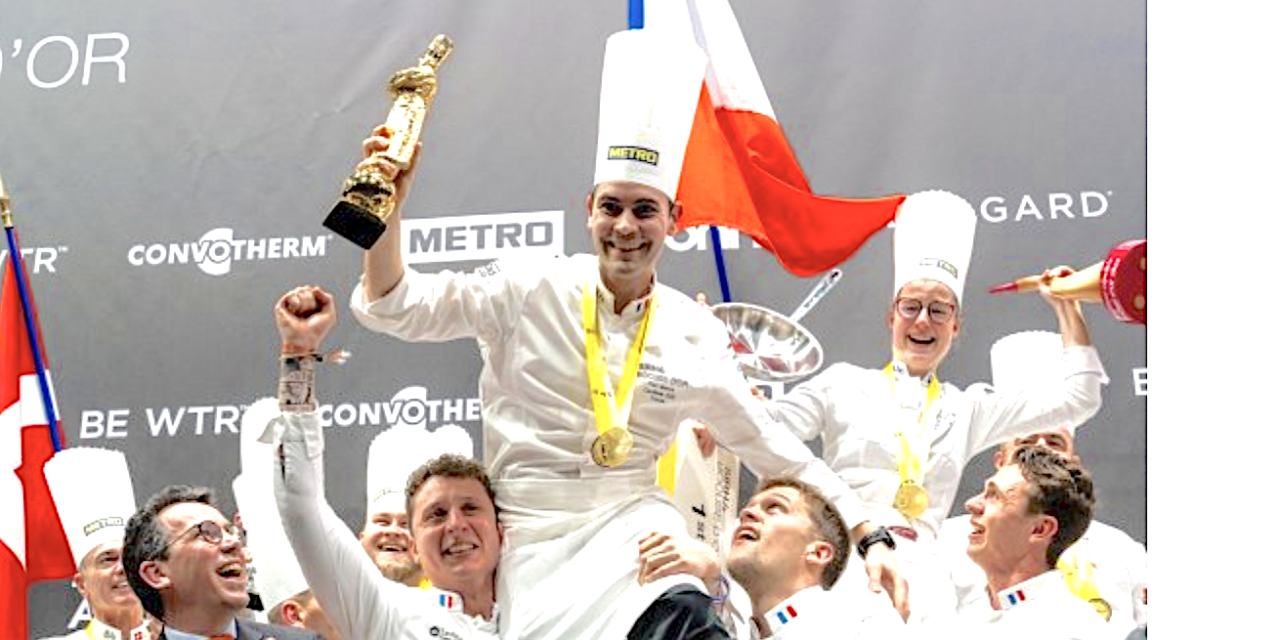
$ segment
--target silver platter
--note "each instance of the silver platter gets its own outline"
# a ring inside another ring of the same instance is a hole
[[[810,375],[821,367],[823,360],[822,348],[816,338],[800,324],[777,312],[758,306],[740,303],[727,303],[711,307],[711,312],[724,323],[728,331],[737,362],[746,375],[770,381],[790,381]]]

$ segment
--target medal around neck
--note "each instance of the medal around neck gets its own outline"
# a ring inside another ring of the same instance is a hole
[[[634,440],[628,429],[613,427],[600,434],[593,442],[591,446],[591,455],[594,462],[603,467],[618,467],[626,462],[634,445]]]
[[[1100,597],[1096,597],[1088,600],[1089,604],[1091,604],[1100,616],[1106,621],[1110,621],[1112,614],[1112,607],[1106,600]]]
[[[385,124],[392,131],[389,148],[374,155],[389,161],[402,171],[410,166],[415,147],[437,91],[436,70],[453,50],[453,42],[442,33],[435,37],[417,65],[396,72],[388,83],[387,89],[395,99]],[[364,249],[370,249],[386,229],[385,221],[394,209],[395,186],[393,182],[375,168],[358,168],[344,183],[341,197],[324,221],[325,226]]]
[[[920,518],[928,509],[928,495],[924,488],[918,483],[911,481],[905,481],[900,484],[894,499],[894,508],[906,517],[914,519]]]

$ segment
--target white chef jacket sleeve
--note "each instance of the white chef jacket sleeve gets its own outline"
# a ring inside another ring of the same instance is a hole
[[[708,314],[709,327],[705,335],[717,337],[705,340],[699,345],[703,371],[707,377],[702,386],[703,397],[698,400],[691,416],[706,423],[717,441],[740,458],[747,467],[760,478],[779,476],[793,477],[813,485],[836,506],[848,527],[852,528],[869,519],[862,501],[826,463],[816,457],[803,442],[771,417],[763,402],[754,396],[732,357],[727,335],[718,321]]]
[[[284,529],[309,587],[327,614],[344,638],[372,638],[391,637],[399,631],[393,593],[383,593],[396,585],[383,577],[354,536],[319,493],[317,469],[322,465],[323,439],[317,415],[313,412],[301,413],[285,412],[282,417],[284,427],[276,442],[275,490],[277,503]]]
[[[811,379],[795,387],[783,396],[766,403],[766,407],[772,417],[804,442],[818,437],[826,427],[826,420],[833,414],[829,408],[833,401],[832,394],[840,392],[842,379],[841,368],[849,366],[838,362]],[[849,393],[851,389],[845,388],[844,393]]]
[[[974,399],[973,414],[965,460],[987,448],[1013,438],[1059,427],[1074,427],[1082,424],[1096,414],[1101,405],[1101,386],[1109,381],[1094,346],[1075,346],[1064,348],[1061,359],[1062,378],[1060,384],[1031,388],[1012,394],[996,392],[992,394],[975,391],[965,392]]]
[[[1147,606],[1145,600],[1145,594],[1148,578],[1148,569],[1147,550],[1142,544],[1125,535],[1121,555],[1125,564],[1124,570],[1128,577],[1129,583],[1125,585],[1132,599],[1133,621],[1136,627],[1147,628]]]
[[[448,270],[426,275],[407,267],[402,280],[383,297],[374,301],[364,300],[363,277],[353,291],[350,306],[356,320],[368,329],[409,341],[441,342],[461,338],[477,338],[486,343],[502,342],[517,325],[529,286],[528,275],[540,272],[539,266],[529,261],[499,260],[467,274]]]

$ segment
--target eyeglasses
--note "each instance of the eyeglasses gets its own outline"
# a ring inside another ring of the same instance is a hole
[[[938,324],[946,323],[955,315],[956,307],[952,304],[936,300],[928,303],[927,308],[929,321]],[[894,307],[897,313],[905,319],[914,320],[925,307],[925,303],[918,299],[902,297],[895,300]]]
[[[236,539],[242,539],[244,530],[232,523],[220,524],[211,520],[205,520],[191,527],[178,536],[174,538],[173,542],[186,537],[191,531],[196,531],[196,536],[211,545],[217,546],[222,544],[224,534]],[[166,548],[166,554],[172,543],[172,541]]]

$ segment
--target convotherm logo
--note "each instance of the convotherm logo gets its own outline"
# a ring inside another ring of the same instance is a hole
[[[240,421],[248,404],[212,404],[204,405],[147,407],[137,411],[129,408],[85,409],[81,413],[78,441],[102,439],[126,439],[132,437],[171,438],[210,437],[234,437],[239,433]],[[481,404],[478,397],[430,397],[427,387],[415,385],[401,388],[388,399],[368,399],[320,405],[316,410],[320,425],[327,428],[381,428],[404,424],[431,428],[436,425],[452,423],[479,423],[481,419]]]
[[[412,219],[402,221],[402,253],[407,264],[472,261],[487,261],[519,255],[560,255],[564,253],[564,211],[539,211]]]
[[[214,276],[226,275],[234,262],[324,257],[333,234],[313,236],[251,238],[235,238],[231,228],[214,228],[195,241],[143,244],[134,245],[128,250],[127,259],[132,266],[184,265],[193,264],[206,274]]]

